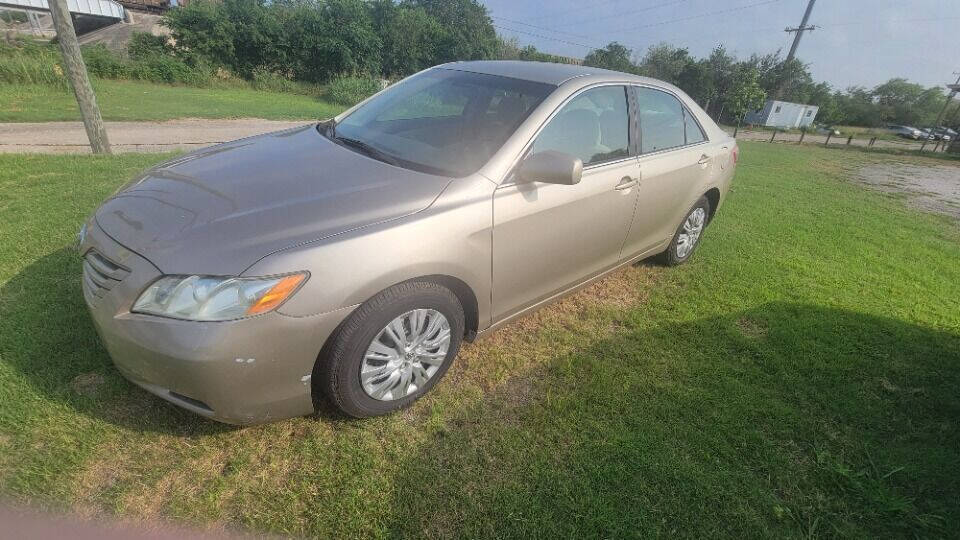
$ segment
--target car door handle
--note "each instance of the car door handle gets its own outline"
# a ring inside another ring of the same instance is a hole
[[[710,157],[705,154],[703,154],[700,158],[697,163],[702,166],[707,165],[710,161]]]
[[[621,180],[614,188],[616,190],[626,190],[635,187],[638,183],[638,179],[628,176],[624,176]]]

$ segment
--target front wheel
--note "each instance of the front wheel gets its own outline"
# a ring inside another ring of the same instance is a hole
[[[686,262],[692,255],[698,245],[709,219],[710,211],[710,203],[706,197],[701,197],[689,212],[676,232],[668,248],[658,258],[667,266],[675,266]]]
[[[364,417],[383,415],[410,405],[431,389],[446,372],[459,350],[464,332],[464,313],[458,298],[450,290],[431,282],[408,282],[390,288],[378,294],[359,307],[337,331],[327,352],[320,357],[315,372],[315,390],[323,393],[332,404],[349,416]]]

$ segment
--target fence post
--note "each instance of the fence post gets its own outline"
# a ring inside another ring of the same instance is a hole
[[[870,145],[872,147],[877,139],[877,137],[872,137],[869,143],[869,147]]]
[[[824,144],[826,146],[828,145],[833,133],[833,131],[832,130],[828,131],[828,132],[826,140]]]
[[[850,135],[847,140],[846,145],[850,146],[853,136],[854,135]]]
[[[772,134],[769,142],[773,142],[778,130],[779,129],[775,128]]]
[[[806,127],[804,126],[801,130],[801,135],[798,144],[802,144],[805,136],[806,131]]]

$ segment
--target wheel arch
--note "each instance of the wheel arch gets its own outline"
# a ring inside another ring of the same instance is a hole
[[[716,187],[711,187],[703,196],[707,198],[710,206],[710,212],[708,218],[708,223],[712,220],[715,214],[720,202],[721,195],[720,190]]]

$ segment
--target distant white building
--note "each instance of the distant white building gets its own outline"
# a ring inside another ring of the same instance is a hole
[[[762,109],[748,113],[744,119],[745,123],[749,124],[785,128],[797,128],[809,126],[813,123],[819,108],[815,106],[774,100],[768,100]]]

